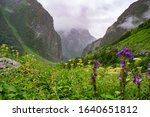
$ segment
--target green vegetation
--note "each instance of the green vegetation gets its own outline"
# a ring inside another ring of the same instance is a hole
[[[120,64],[120,60],[117,56],[116,53],[126,47],[128,47],[133,54],[136,59],[127,61],[127,67],[129,68],[127,77],[125,75],[125,79],[127,83],[124,89],[125,91],[125,95],[123,99],[150,99],[150,89],[148,84],[150,82],[149,77],[144,73],[149,69],[147,65],[150,61],[150,45],[149,47],[150,39],[150,29],[149,27],[150,21],[146,22],[130,32],[129,35],[127,34],[123,37],[121,37],[120,41],[108,46],[98,49],[92,53],[84,57],[80,58],[76,58],[72,59],[65,63],[61,64],[52,65],[51,63],[45,62],[41,59],[37,59],[37,57],[34,53],[30,54],[23,54],[22,56],[18,56],[18,52],[11,47],[4,45],[0,46],[0,57],[7,57],[15,60],[22,64],[20,67],[12,70],[6,69],[0,70],[0,99],[20,99],[29,100],[60,99],[64,100],[65,99],[87,99],[85,100],[94,99],[105,100],[109,99],[114,100],[118,99],[122,99],[120,88],[120,80],[117,78],[121,71]],[[140,86],[140,98],[139,95],[139,88],[137,88],[137,84],[133,82],[133,76],[132,72],[138,73],[142,74],[142,78]],[[97,90],[93,91],[93,83],[91,79],[92,75],[95,75],[96,72],[96,89]],[[101,61],[100,67],[96,67],[96,71],[93,72],[93,66],[96,60]]]
[[[131,51],[135,54],[133,55],[138,58],[138,57],[142,58],[141,64],[146,65],[146,63],[150,61],[150,45],[149,47],[150,41],[150,20],[147,20],[137,28],[130,31],[126,33],[119,38],[117,42],[113,43],[112,45],[108,45],[101,48],[97,48],[96,50],[91,53],[87,55],[82,57],[83,60],[97,60],[101,61],[101,63],[105,66],[110,66],[110,65],[115,67],[119,61],[119,59],[115,56],[118,51],[121,50],[126,47],[131,49],[129,50]]]
[[[120,92],[119,81],[117,77],[120,71],[120,68],[115,68],[109,67],[105,68],[101,66],[101,67],[97,68],[97,72],[98,76],[96,78],[97,83],[96,81],[97,88],[96,95],[93,91],[92,82],[90,78],[93,73],[92,70],[93,65],[92,64],[91,66],[89,61],[89,65],[85,66],[83,65],[83,61],[81,60],[77,63],[76,69],[75,67],[74,69],[72,65],[68,70],[68,68],[64,68],[64,65],[58,65],[52,66],[36,59],[34,55],[24,55],[20,57],[18,57],[17,52],[10,49],[6,46],[2,45],[0,50],[0,57],[7,57],[12,58],[16,60],[21,63],[21,67],[16,69],[10,70],[4,69],[6,70],[0,70],[0,99],[19,99],[30,100],[28,99],[34,100],[38,99],[42,100],[47,99],[99,99],[122,99],[120,95]],[[131,80],[130,81],[127,86],[126,91],[127,92],[126,99],[139,99],[137,96],[137,89],[136,84],[132,83],[132,77],[130,74],[127,78]],[[147,91],[148,91],[147,80],[145,74],[141,86],[141,95],[140,99],[148,99],[149,97]],[[4,51],[4,47],[6,51]]]

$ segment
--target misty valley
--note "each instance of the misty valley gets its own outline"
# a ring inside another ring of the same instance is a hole
[[[92,5],[83,0],[81,4],[75,2],[78,6],[82,6],[80,9],[73,9],[76,6],[72,6],[72,10],[69,13],[70,4],[64,2],[54,7],[59,10],[53,9],[52,5],[56,5],[56,1],[44,3],[42,0],[1,0],[0,3],[0,100],[149,100],[150,98],[150,0],[133,0],[132,3],[128,3],[128,0],[125,3],[128,7],[121,6],[126,8],[118,17],[107,29],[106,32],[104,26],[107,20],[100,21],[98,20],[92,20],[92,13],[89,9],[94,9]],[[104,4],[104,6],[95,6],[96,10],[101,8],[100,16],[95,17],[101,17],[108,10],[112,10],[114,3]],[[96,38],[98,37],[91,32],[97,30],[100,34],[103,30],[105,32],[103,36]],[[99,32],[98,28],[92,25],[97,21],[102,27]],[[63,14],[63,8],[66,8],[66,18]],[[54,13],[57,13],[60,18],[58,21]],[[81,10],[79,17],[77,13]],[[90,20],[95,22],[89,24]],[[121,5],[119,1],[116,5]],[[86,4],[90,6],[84,6]]]

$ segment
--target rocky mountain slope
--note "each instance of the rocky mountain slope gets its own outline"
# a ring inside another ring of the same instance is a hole
[[[150,19],[148,20],[147,20],[143,23],[138,26],[138,27],[133,29],[122,35],[121,36],[118,41],[112,44],[108,45],[106,45],[91,52],[91,53],[84,56],[81,58],[85,61],[92,60],[98,60],[100,61],[102,65],[107,66],[115,65],[115,63],[119,63],[120,61],[120,57],[117,56],[117,52],[124,49],[124,48],[128,48],[134,55],[134,58],[141,58],[139,66],[140,65],[144,65],[143,70],[145,69],[150,60],[150,25]],[[136,59],[132,61],[132,62],[136,60]],[[120,66],[120,64],[117,65]]]
[[[115,23],[107,29],[106,33],[103,38],[101,38],[98,40],[97,40],[91,44],[90,44],[84,49],[83,54],[84,55],[96,49],[97,48],[101,47],[105,45],[111,44],[115,42],[119,39],[121,35],[132,29],[136,27],[140,24],[147,19],[150,19],[150,0],[138,0],[138,1],[130,5],[129,8],[128,8],[120,15]]]
[[[87,45],[93,41],[97,40],[90,34],[88,30],[84,29],[72,29],[68,32],[64,31],[58,31],[59,35],[61,36],[62,42],[62,47],[64,56],[67,58],[80,57],[82,54],[83,50]]]
[[[27,52],[32,51],[37,54],[47,59],[52,60],[61,59],[62,57],[61,39],[60,37],[55,30],[53,26],[53,19],[51,15],[42,7],[42,5],[35,0],[1,0],[0,3],[0,27],[2,27],[2,29],[0,29],[0,44],[5,43],[6,43],[13,46],[20,51],[23,52],[23,51]]]

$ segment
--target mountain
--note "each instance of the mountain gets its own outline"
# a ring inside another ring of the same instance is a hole
[[[71,29],[71,30],[67,32],[68,31],[57,31],[61,37],[62,41],[62,47],[63,53],[66,59],[67,58],[80,57],[82,54],[83,50],[87,45],[93,41],[97,40],[91,35],[87,29],[73,29],[75,28]]]
[[[142,23],[147,19],[150,19],[150,0],[138,0],[138,1],[132,4],[118,17],[117,21],[113,24],[107,29],[106,33],[103,38],[101,38],[90,44],[84,49],[83,54],[84,55],[96,49],[97,48],[101,47],[105,45],[111,44],[117,41],[121,36],[123,34],[129,31],[134,28],[135,28]]]
[[[35,0],[1,0],[0,3],[0,44],[5,43],[12,46],[20,51],[21,53],[26,52],[33,52],[47,59],[52,60],[58,60],[62,58],[62,54],[61,39],[60,37],[55,30],[53,24],[53,19],[51,15],[42,7],[42,5]]]
[[[128,48],[134,55],[134,58],[141,58],[141,61],[139,61],[139,67],[140,65],[145,66],[141,69],[143,69],[147,68],[147,64],[149,63],[150,59],[150,24],[150,19],[148,20],[147,20],[143,23],[138,26],[138,27],[131,30],[122,35],[121,36],[118,41],[112,44],[103,46],[104,47],[98,48],[90,53],[82,57],[82,58],[84,61],[93,60],[98,60],[100,61],[102,65],[107,66],[115,65],[115,66],[117,65],[115,64],[120,62],[120,58],[117,56],[117,52],[124,49],[124,48]]]

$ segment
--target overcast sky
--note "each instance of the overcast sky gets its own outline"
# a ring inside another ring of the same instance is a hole
[[[85,28],[89,30],[91,34],[97,38],[98,38],[102,37],[105,33],[108,27],[112,25],[123,12],[123,11],[129,7],[129,5],[138,0],[38,0],[43,6],[50,14],[53,17],[54,21],[54,26],[56,30],[69,30],[72,28]]]

